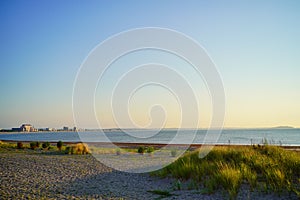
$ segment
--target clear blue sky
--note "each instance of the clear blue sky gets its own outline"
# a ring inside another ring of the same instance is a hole
[[[198,41],[207,51],[216,64],[223,78],[227,101],[225,127],[264,127],[282,125],[300,126],[300,2],[296,0],[292,1],[258,1],[168,1],[46,1],[20,1],[0,1],[0,8],[0,52],[0,65],[1,69],[0,90],[1,94],[0,103],[0,127],[4,128],[15,127],[25,122],[31,123],[38,127],[60,127],[64,125],[73,126],[72,109],[72,88],[77,71],[84,59],[95,46],[110,36],[129,29],[153,26],[173,29],[186,34]]]

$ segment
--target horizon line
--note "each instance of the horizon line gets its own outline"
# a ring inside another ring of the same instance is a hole
[[[80,130],[107,130],[111,129],[120,130],[155,130],[159,129],[164,130],[170,129],[175,129],[194,130],[206,130],[210,129],[213,130],[218,129],[216,130],[225,129],[273,129],[271,128],[276,129],[299,129],[300,127],[294,126],[287,126],[283,125],[285,126],[277,126],[259,127],[190,127],[184,128],[176,127],[160,128],[156,127],[150,128],[145,128],[127,127],[117,127],[99,128],[101,127],[93,128],[84,128],[73,126]],[[11,127],[9,128],[0,128],[0,130],[9,130],[16,127]],[[40,127],[36,129],[40,129],[45,128],[51,128],[49,127]],[[55,128],[53,129],[59,130],[63,128],[61,127],[59,128]],[[74,127],[72,126],[65,126],[68,127]]]

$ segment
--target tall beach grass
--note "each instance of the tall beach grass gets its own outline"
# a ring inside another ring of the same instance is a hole
[[[206,192],[212,193],[219,189],[226,191],[228,194],[230,199],[235,199],[242,184],[248,184],[252,190],[256,189],[265,192],[274,192],[279,195],[285,192],[296,193],[300,199],[300,156],[298,152],[290,151],[275,146],[263,145],[264,146],[220,147],[216,147],[204,158],[199,157],[199,150],[187,153],[170,165],[152,174],[163,177],[170,176],[183,181],[191,180],[196,182],[206,188]]]

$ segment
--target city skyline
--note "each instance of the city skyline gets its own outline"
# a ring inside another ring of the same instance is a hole
[[[81,131],[96,130],[100,130],[100,128],[95,129],[93,128],[75,127],[71,127],[64,125],[60,127],[51,127],[47,126],[43,127],[37,127],[32,124],[28,123],[22,123],[20,127],[14,126],[16,127],[2,128],[0,126],[0,132],[50,132],[54,132],[59,131],[57,132],[64,131]],[[300,127],[284,126],[277,126],[275,127],[262,127],[257,129],[299,129]],[[231,127],[226,127],[225,130],[228,129],[256,129],[255,127],[251,128]],[[103,128],[103,130],[120,130],[119,128],[111,127],[106,127],[108,128]],[[137,128],[125,128],[125,130],[135,129]],[[172,128],[162,128],[165,129],[178,129],[174,127]],[[182,128],[187,130],[191,129],[191,130],[195,128]],[[200,130],[206,130],[206,128],[197,128]],[[150,128],[149,130],[155,130],[155,128]],[[148,128],[144,129],[141,128],[140,130],[147,130],[147,129]],[[27,126],[30,128],[22,128],[25,127]]]
[[[38,127],[49,127],[76,126],[73,120],[72,103],[73,86],[78,70],[92,49],[109,37],[129,29],[148,27],[160,27],[178,31],[192,38],[202,45],[216,65],[224,84],[226,100],[226,113],[224,128],[255,128],[285,126],[300,127],[300,67],[299,53],[300,49],[300,14],[298,1],[254,1],[250,2],[230,1],[225,3],[221,1],[191,1],[187,3],[176,1],[166,1],[138,2],[130,1],[117,3],[93,1],[89,4],[78,1],[69,2],[51,1],[24,1],[0,2],[1,47],[0,62],[2,78],[0,80],[0,128],[11,128],[27,122]],[[122,73],[125,65],[135,64],[136,59],[149,62],[154,59],[173,66],[187,76],[198,96],[198,101],[201,112],[199,128],[209,127],[211,114],[210,96],[202,79],[198,80],[185,64],[174,58],[148,51],[141,54],[130,55],[112,67],[103,81],[107,85],[103,90],[97,89],[95,95],[96,115],[102,120],[103,128],[118,128],[113,120],[111,112],[104,107],[107,103],[106,94],[112,87],[117,75]],[[148,107],[152,102],[165,104],[168,112],[166,128],[175,128],[179,126],[178,107],[172,95],[158,88],[150,87],[135,95],[129,107],[132,112],[132,117],[140,127],[146,126],[151,120]],[[161,112],[153,112],[153,116],[158,119]],[[89,126],[87,121],[85,128],[99,128]]]

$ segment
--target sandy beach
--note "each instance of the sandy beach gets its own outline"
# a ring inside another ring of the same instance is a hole
[[[211,194],[203,194],[200,187],[198,190],[188,188],[188,182],[183,182],[181,190],[177,190],[174,186],[177,180],[170,178],[160,178],[152,176],[148,173],[128,173],[115,170],[104,165],[97,160],[91,155],[69,155],[48,153],[32,152],[30,150],[25,152],[2,151],[0,154],[0,176],[1,180],[0,191],[0,199],[157,199],[161,198],[168,199],[227,199],[228,197],[221,191]],[[296,195],[284,194],[279,195],[271,193],[264,193],[257,191],[250,191],[249,186],[243,185],[238,194],[237,199],[297,199]],[[153,191],[167,191],[168,195],[155,194]],[[149,155],[140,155],[145,157]],[[116,157],[118,155],[110,155]]]

